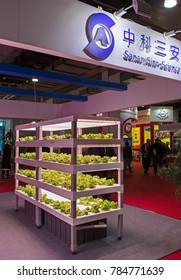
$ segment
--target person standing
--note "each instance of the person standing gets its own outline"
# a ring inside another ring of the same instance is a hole
[[[153,162],[154,172],[156,176],[158,172],[158,167],[161,167],[163,162],[164,152],[164,148],[162,144],[161,143],[160,139],[156,138],[158,139],[155,139],[155,143],[153,145],[152,144],[150,149],[151,151],[151,157],[153,158]]]
[[[6,173],[7,180],[9,179],[11,167],[11,145],[7,143],[4,145],[2,158],[1,169],[1,178],[3,181]]]
[[[151,155],[150,153],[151,141],[152,140],[148,139],[147,138],[146,143],[143,144],[141,149],[142,155],[142,164],[144,169],[144,173],[146,174],[148,173],[151,162]]]
[[[123,148],[123,152],[124,168],[124,174],[126,173],[126,169],[129,169],[129,171],[131,174],[132,170],[131,164],[133,159],[132,150],[130,146],[129,147],[129,143],[127,140],[125,143],[125,147]]]

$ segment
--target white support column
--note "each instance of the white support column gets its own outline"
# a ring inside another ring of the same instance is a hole
[[[118,239],[122,239],[123,231],[123,214],[122,214],[118,216],[118,220],[117,235]]]
[[[50,131],[50,136],[53,136],[53,131]],[[53,147],[50,147],[50,152],[53,152]]]
[[[35,222],[37,227],[41,227],[42,223],[42,219],[41,216],[42,210],[37,206],[36,205],[35,216]],[[36,167],[36,182],[41,181],[42,177],[42,168],[40,167]],[[37,148],[36,146],[36,159],[37,161],[42,159],[42,147],[38,146]],[[38,140],[42,140],[42,127],[39,127],[39,125],[36,129],[36,139]],[[37,187],[36,188],[36,200],[39,201],[40,201],[41,197],[41,189]]]
[[[79,147],[78,145],[77,150],[77,155],[82,154],[82,147]],[[77,128],[77,138],[79,134],[80,136],[82,133],[82,129],[81,128]]]
[[[71,164],[73,165],[77,164],[77,146],[76,148],[73,144],[73,147],[71,149]],[[74,192],[76,191],[77,179],[77,174],[71,174],[71,191]],[[76,121],[72,121],[72,138],[75,139],[77,138],[77,123]],[[76,199],[75,201],[71,201],[71,218],[76,218]]]
[[[15,159],[19,157],[19,148],[16,144],[15,149]],[[18,208],[18,205],[19,199],[17,195],[15,197],[15,209],[17,212]],[[16,174],[19,168],[19,163],[15,162],[15,174]],[[16,191],[19,185],[19,180],[15,179],[15,189]],[[16,130],[16,138],[15,138],[17,142],[19,139],[19,130]]]
[[[71,224],[71,251],[73,254],[76,253],[77,247],[77,230],[76,226],[72,226]],[[76,163],[77,165],[77,147],[74,147],[74,144],[73,147],[71,149],[71,164],[75,165]],[[77,187],[77,174],[71,174],[71,191],[76,191]],[[71,130],[72,138],[75,139],[77,138],[77,121],[72,121],[72,128]],[[71,218],[76,218],[76,208],[77,202],[76,200],[74,201],[75,200],[71,201]]]
[[[77,227],[75,226],[71,226],[71,243],[70,247],[72,254],[75,254],[77,250]]]

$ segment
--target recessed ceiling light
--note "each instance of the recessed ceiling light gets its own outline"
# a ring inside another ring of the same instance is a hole
[[[32,82],[37,82],[40,81],[36,78],[32,78]]]
[[[164,3],[164,7],[167,8],[171,8],[177,5],[177,0],[165,0]]]

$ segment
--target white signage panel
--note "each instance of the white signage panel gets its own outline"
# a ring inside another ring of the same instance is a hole
[[[180,81],[181,75],[181,70],[180,66],[181,58],[181,45],[179,41],[172,38],[168,39],[164,39],[163,35],[148,28],[126,20],[121,20],[116,23],[117,27],[115,33],[115,51],[110,58],[112,58],[115,64],[119,65],[122,67],[128,68],[139,72],[151,74],[164,77],[172,78]]]
[[[138,116],[138,112],[137,107],[133,107],[135,108],[131,108],[123,110],[120,111],[120,119],[124,120],[122,121],[125,122],[128,120],[137,120]]]
[[[171,106],[167,107],[151,107],[150,110],[151,110],[150,113],[150,121],[153,122],[173,122],[173,107]]]
[[[173,38],[165,39],[162,34],[155,31],[147,27],[145,27],[123,18],[117,19],[112,14],[78,1],[70,0],[46,0],[42,1],[38,0],[32,0],[28,1],[18,0],[18,14],[14,12],[13,17],[18,19],[18,23],[11,26],[13,33],[18,35],[16,40],[10,33],[6,36],[3,31],[5,23],[5,18],[10,18],[4,14],[9,12],[10,1],[13,5],[14,0],[8,0],[6,8],[4,0],[0,0],[0,4],[4,3],[4,9],[0,11],[1,24],[0,31],[0,41],[6,40],[12,45],[27,48],[60,56],[113,68],[127,71],[136,72],[143,74],[160,76],[170,78],[176,80],[181,80],[181,69],[180,65],[181,59],[181,42]]]

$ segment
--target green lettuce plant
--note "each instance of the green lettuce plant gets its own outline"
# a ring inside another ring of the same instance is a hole
[[[176,188],[175,195],[177,200],[181,200],[181,157],[176,157],[173,162],[174,163],[171,163],[167,166],[160,168],[159,173],[161,179],[168,180],[173,182]]]

